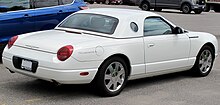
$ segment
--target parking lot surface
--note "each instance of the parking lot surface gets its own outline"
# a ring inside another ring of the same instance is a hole
[[[201,78],[193,77],[186,72],[177,73],[153,77],[141,79],[130,81],[120,95],[114,97],[104,98],[97,96],[93,90],[90,85],[66,85],[56,86],[48,82],[43,81],[33,78],[21,75],[22,74],[11,74],[6,70],[2,64],[0,64],[0,105],[219,105],[220,101],[220,57],[218,57],[215,62],[214,66],[211,73],[206,77]],[[155,12],[165,17],[177,25],[182,27],[188,30],[197,31],[201,31],[208,32],[214,34],[217,38],[220,43],[220,20],[220,14],[213,12],[207,13],[203,13],[199,15],[191,14],[181,14],[181,12],[177,10],[165,10],[162,12]],[[91,8],[98,8],[102,7],[109,8],[111,7],[116,8],[139,9],[137,6],[113,5],[103,5],[96,4],[88,6]]]

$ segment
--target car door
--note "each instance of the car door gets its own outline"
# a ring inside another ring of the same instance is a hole
[[[64,12],[68,10],[65,10],[63,6],[59,6],[59,0],[35,0],[34,3],[34,7],[35,9],[33,10],[34,14],[34,17],[33,17],[36,23],[36,31],[52,29],[55,28],[55,27],[59,22],[63,20],[64,19],[61,19],[63,11]]]
[[[177,7],[175,8],[179,7],[180,1],[181,0],[156,0],[156,6],[159,7],[170,8],[174,8]]]
[[[2,13],[0,16],[0,34],[1,32],[0,39],[1,39],[0,42],[7,42],[10,37],[17,35],[19,35],[33,31],[35,27],[35,23],[33,19],[32,18],[32,14],[28,8],[26,9],[28,10],[16,10],[16,9],[13,11],[9,11],[6,13]]]
[[[144,24],[144,33],[145,53],[146,73],[153,72],[155,72],[167,70],[170,70],[187,66],[188,58],[189,58],[190,42],[189,38],[185,33],[179,34],[173,34],[172,30],[172,26],[162,18],[160,17],[150,17],[145,19]]]

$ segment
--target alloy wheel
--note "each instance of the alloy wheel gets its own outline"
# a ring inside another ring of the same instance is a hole
[[[108,90],[112,92],[118,91],[122,86],[125,80],[125,70],[123,66],[120,62],[112,62],[107,68],[105,72],[105,76],[104,79],[105,85]]]
[[[204,50],[201,55],[199,61],[199,67],[201,72],[204,73],[208,72],[211,68],[213,60],[212,53],[208,50]]]

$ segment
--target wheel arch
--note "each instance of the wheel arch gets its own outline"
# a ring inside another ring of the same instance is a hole
[[[147,0],[142,0],[140,3],[139,7],[140,9],[144,2],[145,2],[149,4],[149,7],[151,7],[150,2]]]
[[[215,58],[215,54],[216,50],[214,44],[210,43],[212,42],[208,42],[206,43],[201,47],[199,53],[204,46],[208,46],[212,48],[210,49],[212,49],[214,54],[213,55],[214,59]],[[198,57],[198,54],[197,55]]]
[[[105,62],[113,57],[118,57],[124,60],[128,68],[128,76],[130,76],[131,72],[131,64],[129,59],[126,55],[119,53],[115,54],[114,54],[108,57],[103,61],[99,67],[100,68]]]
[[[180,6],[180,10],[182,11],[182,6],[185,4],[189,4],[191,9],[192,7],[191,8],[192,4],[192,3],[188,1],[183,1]]]

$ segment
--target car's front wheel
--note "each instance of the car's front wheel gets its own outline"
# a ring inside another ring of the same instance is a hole
[[[197,57],[194,67],[193,66],[192,70],[196,76],[202,76],[200,77],[207,76],[209,74],[212,68],[214,60],[215,56],[214,58],[214,53],[213,49],[209,46],[206,46],[202,47],[202,48],[197,56]]]
[[[124,88],[128,78],[128,68],[124,60],[120,58],[116,57],[113,57],[109,59],[99,68],[99,71],[96,76],[95,81],[97,91],[101,96],[105,96],[109,97],[110,96],[114,96],[120,94],[120,93],[123,89]]]

